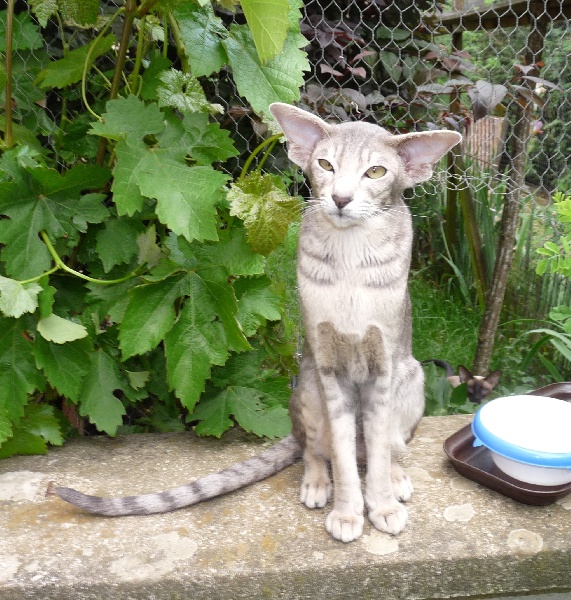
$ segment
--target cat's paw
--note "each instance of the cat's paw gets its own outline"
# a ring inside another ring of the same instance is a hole
[[[408,518],[408,514],[406,508],[400,502],[395,501],[389,504],[380,505],[369,511],[369,519],[375,527],[381,531],[394,535],[400,533],[404,528]]]
[[[300,496],[300,501],[309,508],[323,508],[327,503],[331,495],[332,487],[330,480],[321,480],[317,482],[303,482],[301,487]]]
[[[355,540],[360,537],[363,531],[364,519],[362,515],[346,513],[335,509],[327,516],[326,523],[326,529],[335,539],[347,543]]]
[[[392,468],[391,479],[393,492],[397,500],[401,502],[407,502],[411,497],[414,490],[411,479],[402,468],[398,464],[394,464]]]

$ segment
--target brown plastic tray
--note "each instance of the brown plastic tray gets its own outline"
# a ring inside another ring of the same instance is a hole
[[[444,450],[457,472],[463,476],[493,490],[524,504],[545,506],[553,503],[571,492],[571,483],[558,486],[539,486],[516,480],[504,473],[494,464],[490,451],[485,446],[473,447],[474,437],[471,430],[471,425],[466,425],[444,441]],[[571,382],[564,382],[549,385],[529,393],[531,394],[556,398],[567,401],[571,401]]]

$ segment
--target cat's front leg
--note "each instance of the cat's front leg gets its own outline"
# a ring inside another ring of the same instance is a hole
[[[368,510],[369,519],[377,529],[395,535],[404,529],[408,516],[406,508],[400,503],[395,495],[395,489],[404,500],[409,499],[413,487],[408,488],[399,465],[391,461],[391,418],[395,419],[387,402],[388,386],[386,377],[378,377],[365,387],[363,394],[363,428],[367,457],[367,467],[365,500]]]
[[[332,373],[321,377],[329,419],[331,438],[331,461],[333,474],[334,496],[334,505],[326,520],[326,529],[334,538],[344,542],[350,542],[360,537],[363,530],[364,519],[363,515],[364,507],[364,502],[361,490],[361,483],[357,467],[356,446],[356,425],[354,407],[354,400],[339,384],[336,375]]]

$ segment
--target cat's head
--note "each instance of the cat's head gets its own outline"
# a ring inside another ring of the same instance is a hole
[[[451,148],[461,141],[460,134],[450,131],[438,131],[393,135],[377,125],[364,122],[349,122],[336,125],[327,123],[318,117],[301,109],[281,103],[273,103],[269,109],[281,126],[288,143],[288,155],[290,160],[302,168],[310,180],[315,203],[334,224],[341,227],[352,225],[367,219],[386,209],[399,199],[403,190],[427,180],[432,176],[434,164]]]

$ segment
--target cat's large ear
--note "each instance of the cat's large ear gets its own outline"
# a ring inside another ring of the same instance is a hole
[[[433,173],[433,168],[437,161],[442,157],[453,147],[461,141],[462,137],[458,132],[442,130],[396,135],[392,139],[404,164],[406,177],[405,184],[410,187],[430,179]]]
[[[281,127],[288,142],[288,155],[291,161],[306,171],[315,147],[319,141],[328,136],[328,125],[318,117],[296,107],[282,103],[274,103],[269,106],[271,112]]]
[[[496,387],[502,375],[502,371],[501,370],[497,370],[492,372],[485,377],[485,381],[490,385],[492,389]]]

